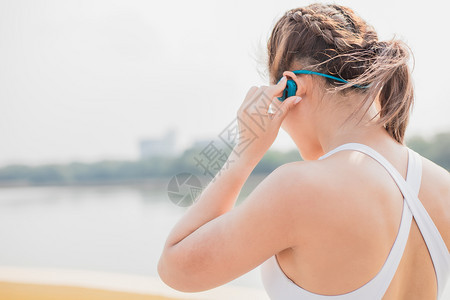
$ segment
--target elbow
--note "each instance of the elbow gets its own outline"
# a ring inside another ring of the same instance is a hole
[[[160,258],[157,265],[157,271],[160,278],[166,285],[178,291],[188,293],[204,291],[205,289],[200,288],[197,281],[190,270],[187,268],[185,266],[180,259],[171,259],[163,254]]]
[[[170,270],[170,264],[167,263],[165,258],[162,255],[158,262],[157,269],[158,274],[161,280],[168,286],[176,290],[184,292],[184,290],[180,287],[179,283],[176,279],[176,277],[173,271],[174,270]]]
[[[184,292],[177,282],[176,277],[173,271],[174,270],[170,270],[170,264],[168,264],[164,256],[162,255],[159,260],[158,262],[157,269],[158,274],[161,280],[168,286],[176,290]]]

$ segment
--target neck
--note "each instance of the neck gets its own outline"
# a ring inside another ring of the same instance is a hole
[[[377,125],[378,116],[373,118],[377,113],[377,109],[373,103],[365,113],[367,107],[363,107],[357,114],[345,123],[343,123],[352,112],[355,106],[351,105],[343,107],[328,109],[328,113],[317,119],[319,124],[316,124],[318,142],[324,154],[343,144],[348,143],[360,143],[377,148],[377,145],[384,147],[392,146],[394,143],[398,144],[387,132],[382,125]]]
[[[319,141],[324,154],[343,144],[348,143],[359,143],[367,145],[372,147],[375,145],[390,143],[394,141],[389,135],[385,129],[381,126],[376,126],[372,125],[365,128],[359,128],[347,131],[339,130],[331,130],[328,132],[323,132],[319,137]]]

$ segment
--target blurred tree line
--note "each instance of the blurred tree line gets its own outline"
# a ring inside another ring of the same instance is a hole
[[[188,172],[198,175],[214,174],[223,164],[224,160],[219,160],[220,156],[212,151],[207,151],[203,148],[196,147],[188,149],[179,157],[152,157],[144,160],[130,161],[103,161],[92,163],[51,164],[38,166],[12,165],[0,168],[0,185],[61,185],[84,184],[119,183],[142,180],[160,177],[171,177],[182,172]],[[438,134],[427,140],[420,136],[415,136],[407,140],[406,144],[412,149],[449,171],[450,167],[450,132]],[[255,168],[252,174],[261,173],[269,173],[284,163],[302,160],[297,150],[282,152],[270,149]],[[225,156],[229,155],[230,149],[220,149]],[[215,161],[211,161],[214,155]]]

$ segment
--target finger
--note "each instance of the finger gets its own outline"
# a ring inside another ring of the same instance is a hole
[[[248,91],[245,97],[245,99],[247,98],[251,98],[255,93],[258,89],[258,87],[256,86],[252,86]]]
[[[248,102],[255,97],[256,94],[261,93],[257,91],[260,89],[256,86],[252,86],[248,91],[239,109],[240,110],[241,110],[245,107],[246,107]]]
[[[265,114],[269,110],[269,106],[272,102],[273,98],[270,92],[269,93],[266,91],[270,90],[270,86],[260,86],[258,90],[248,102],[247,108],[257,109]]]
[[[249,113],[257,113],[257,111],[266,112],[267,112],[271,99],[267,97],[267,93],[264,91],[269,87],[265,86],[260,86],[260,87],[256,89],[254,93],[249,97],[245,99],[241,106],[242,110],[242,111],[246,111]]]
[[[259,98],[263,95],[265,95],[265,88],[266,90],[267,86],[261,86],[257,87],[255,86],[252,92],[249,91],[248,95],[249,96],[244,99],[244,104],[248,104],[251,102],[257,101],[257,98]]]
[[[274,97],[271,102],[268,108],[267,113],[270,119],[272,120],[276,114],[280,114],[281,112],[280,108],[282,103],[282,102],[279,101],[277,97]]]
[[[302,98],[297,96],[291,96],[286,99],[279,105],[279,109],[276,112],[273,118],[273,120],[274,120],[278,121],[281,125],[281,123],[291,109],[293,109],[300,101],[301,103]],[[277,100],[276,100],[276,101],[280,102]]]
[[[283,90],[285,89],[287,81],[287,77],[285,76],[283,76],[276,85],[269,86],[265,91],[270,98],[272,98],[276,96],[280,96]]]

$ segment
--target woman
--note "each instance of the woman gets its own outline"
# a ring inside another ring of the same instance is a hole
[[[170,233],[158,265],[158,271],[163,281],[177,290],[191,292],[207,290],[226,283],[261,265],[262,280],[271,299],[440,299],[450,271],[450,177],[447,171],[404,146],[404,136],[413,102],[413,86],[408,64],[409,53],[405,44],[397,40],[379,41],[376,32],[350,9],[339,5],[313,4],[286,12],[275,25],[268,43],[268,68],[272,85],[250,88],[238,112],[239,141],[222,169]],[[304,160],[283,165],[266,177],[240,206],[234,207],[237,196],[250,173],[276,138],[280,125],[292,137]],[[283,100],[288,78],[295,94]],[[261,108],[268,110],[271,101],[270,111],[261,118],[255,118]]]

